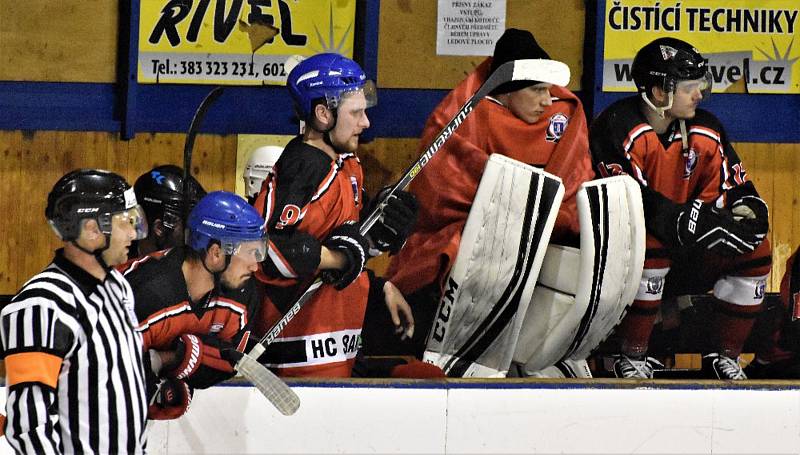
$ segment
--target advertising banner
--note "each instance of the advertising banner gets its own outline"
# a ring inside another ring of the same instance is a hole
[[[635,91],[631,73],[631,63],[638,49],[656,38],[669,36],[689,42],[709,60],[714,92],[793,94],[800,93],[800,69],[797,63],[800,58],[800,2],[793,0],[668,0],[655,1],[635,0],[607,0],[605,9],[603,83],[603,91],[616,92]]]
[[[355,21],[355,0],[140,0],[138,83],[166,83],[244,85],[283,84],[287,75],[287,60],[294,55],[307,56],[322,52],[336,52],[352,58]]]

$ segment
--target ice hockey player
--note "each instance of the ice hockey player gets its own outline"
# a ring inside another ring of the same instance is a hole
[[[616,102],[603,111],[590,127],[591,149],[597,173],[602,177],[624,173],[636,177],[641,187],[648,236],[645,268],[635,301],[618,330],[621,346],[614,368],[618,377],[649,378],[660,363],[647,355],[649,338],[665,288],[670,295],[704,292],[713,288],[715,303],[714,321],[709,321],[709,346],[703,358],[703,368],[709,377],[723,379],[746,379],[737,359],[764,299],[765,280],[771,266],[770,245],[765,239],[768,229],[768,210],[729,141],[720,122],[709,112],[698,108],[698,104],[710,95],[711,83],[708,62],[691,44],[673,38],[659,38],[640,49],[633,60],[632,73],[639,94]]]
[[[762,324],[763,328],[760,332],[766,335],[755,341],[756,351],[755,359],[744,370],[749,379],[800,379],[800,249],[799,247],[787,261],[785,272],[780,285],[780,305],[776,308],[767,310],[759,318],[758,324]]]
[[[266,256],[267,236],[261,216],[240,196],[224,191],[215,191],[203,197],[189,215],[187,244],[151,254],[126,264],[124,274],[131,284],[136,300],[136,311],[144,344],[145,370],[148,375],[148,396],[155,396],[149,410],[149,418],[158,420],[178,418],[186,412],[194,390],[207,388],[234,375],[233,365],[237,359],[232,350],[243,352],[249,339],[253,320],[260,304],[252,276]]]
[[[399,192],[385,201],[384,215],[365,237],[360,234],[358,222],[365,208],[372,208],[365,201],[362,169],[356,153],[361,133],[371,125],[366,110],[376,103],[376,88],[357,63],[338,54],[325,53],[312,56],[299,63],[288,75],[287,85],[299,118],[305,122],[305,132],[288,143],[254,204],[267,221],[270,236],[291,244],[294,238],[309,236],[317,241],[316,249],[322,248],[321,261],[332,255],[339,266],[323,274],[325,283],[267,350],[268,365],[284,376],[350,377],[361,342],[361,333],[368,300],[390,314],[392,335],[399,337],[413,335],[413,321],[407,302],[393,284],[363,269],[367,258],[385,251],[396,252],[402,246],[416,219],[416,201],[409,193]],[[257,278],[267,285],[259,323],[262,332],[267,330],[287,309],[320,267],[315,254],[304,255],[308,260],[293,260],[284,248],[280,255],[270,250],[270,260],[257,274]],[[429,366],[399,365],[390,373],[396,375],[425,375]]]
[[[584,111],[578,98],[567,88],[545,81],[513,81],[501,85],[480,102],[411,184],[409,189],[418,198],[420,205],[420,219],[414,232],[401,252],[392,258],[387,276],[408,298],[413,310],[416,323],[415,335],[411,341],[393,345],[371,339],[383,335],[371,331],[365,335],[365,347],[378,346],[383,350],[374,354],[407,354],[422,355],[448,275],[453,267],[462,239],[462,233],[490,154],[500,154],[544,170],[561,178],[564,188],[563,202],[559,207],[552,236],[554,242],[576,246],[579,230],[575,196],[581,184],[594,178],[588,148],[588,135]],[[485,60],[454,89],[442,101],[428,118],[420,142],[420,148],[426,147],[463,105],[499,66],[512,60],[541,59],[544,64],[556,64],[538,44],[529,31],[508,28],[497,42],[493,57]]]
[[[156,251],[170,248],[184,244],[184,237],[185,219],[191,208],[207,193],[194,177],[190,177],[189,184],[189,208],[184,206],[183,170],[179,167],[174,165],[160,165],[141,175],[134,184],[134,188],[137,198],[144,210],[148,220],[148,237],[135,243],[132,247],[129,256],[133,258],[146,255]]]

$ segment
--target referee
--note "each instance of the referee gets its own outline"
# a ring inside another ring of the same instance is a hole
[[[135,329],[138,324],[133,309],[133,294],[128,283],[121,274],[109,267],[125,262],[131,241],[146,236],[146,224],[132,188],[118,175],[107,171],[83,169],[68,173],[56,183],[49,195],[45,213],[49,223],[63,242],[63,248],[56,251],[53,261],[45,270],[29,280],[12,300],[0,310],[0,333],[6,368],[7,412],[5,431],[9,443],[17,453],[143,453],[146,445],[145,428],[147,407],[142,362],[142,339]]]

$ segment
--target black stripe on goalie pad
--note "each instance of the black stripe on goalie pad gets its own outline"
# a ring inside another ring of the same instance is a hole
[[[435,324],[432,338],[442,334],[440,329],[445,329],[451,333],[429,340],[428,351],[441,354],[440,365],[450,377],[472,376],[471,367],[476,367],[503,372],[508,369],[522,317],[527,307],[535,278],[541,265],[541,254],[537,254],[540,245],[546,245],[553,227],[555,216],[564,192],[560,180],[531,167],[523,223],[516,252],[513,271],[505,283],[502,294],[494,301],[469,302],[471,296],[480,295],[482,284],[467,280],[464,284],[453,279],[454,272],[459,273],[455,265],[448,280],[450,286],[440,304],[439,320]],[[442,308],[450,303],[453,307],[445,313],[460,316],[448,321],[441,320]],[[502,278],[494,283],[502,286]],[[465,250],[463,244],[459,256]],[[464,277],[469,277],[469,273],[464,273]],[[461,294],[467,296],[459,300]]]
[[[581,223],[581,244],[577,287],[573,297],[560,291],[558,300],[537,288],[534,293],[535,301],[531,303],[514,360],[525,364],[525,371],[532,372],[549,366],[562,359],[584,359],[610,332],[619,321],[634,297],[643,268],[645,243],[643,210],[637,184],[628,177],[614,177],[585,183],[578,194],[579,215]],[[550,320],[546,324],[539,319],[549,316]],[[564,297],[572,298],[572,303],[564,301]]]

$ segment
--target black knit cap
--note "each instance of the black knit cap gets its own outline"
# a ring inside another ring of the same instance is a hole
[[[492,73],[500,66],[504,63],[515,60],[526,59],[551,59],[546,51],[539,46],[531,32],[513,28],[508,28],[496,42],[493,58],[491,63],[490,72]],[[513,81],[501,85],[491,92],[492,95],[507,93],[519,90],[532,85],[539,83],[538,81]]]

